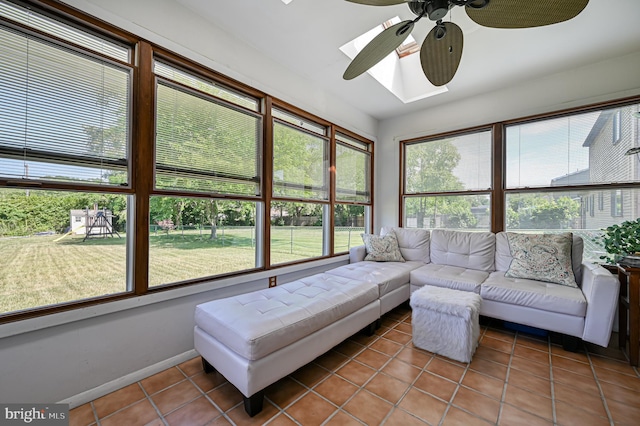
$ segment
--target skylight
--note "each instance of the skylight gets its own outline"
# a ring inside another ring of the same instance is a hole
[[[410,35],[398,49],[366,72],[404,103],[409,103],[432,96],[447,92],[446,86],[437,87],[432,85],[423,74],[419,56],[410,53],[418,51],[420,47]],[[375,27],[342,46],[340,50],[352,60],[370,41],[387,27],[401,21],[399,17],[395,16],[384,23]]]

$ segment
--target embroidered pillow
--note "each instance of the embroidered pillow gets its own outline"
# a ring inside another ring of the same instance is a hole
[[[397,238],[394,232],[391,232],[383,236],[381,236],[370,234],[361,234],[367,253],[364,260],[381,262],[392,261],[405,262],[399,248]]]
[[[512,258],[513,259],[505,275],[506,277],[530,279],[558,284],[576,288],[578,287],[572,267],[572,261],[571,254],[573,237],[571,233],[553,234],[522,234],[506,232]]]

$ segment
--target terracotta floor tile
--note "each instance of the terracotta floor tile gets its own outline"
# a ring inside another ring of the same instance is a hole
[[[253,417],[250,417],[246,412],[244,408],[244,404],[239,405],[226,413],[236,426],[240,426],[261,425],[267,422],[272,418],[279,414],[280,410],[267,400],[263,401],[263,409]]]
[[[362,426],[362,423],[349,414],[341,410],[328,420],[325,424],[325,426]],[[271,426],[271,423],[268,425]]]
[[[480,345],[483,347],[487,347],[493,349],[510,354],[512,353],[513,349],[513,343],[502,340],[496,339],[486,335],[481,338]]]
[[[564,350],[561,345],[551,345],[551,351],[552,355],[555,355],[581,362],[588,363],[589,361],[585,351],[581,348],[576,352],[572,352]]]
[[[549,350],[549,343],[547,338],[536,337],[528,335],[519,334],[516,338],[516,346],[525,346],[529,348],[536,349],[541,351],[548,352]]]
[[[315,359],[314,362],[330,371],[335,371],[347,362],[349,358],[343,354],[333,350],[330,351]]]
[[[493,424],[495,423],[490,423],[483,419],[455,407],[450,407],[443,421],[442,426],[484,426]]]
[[[356,343],[350,340],[346,340],[332,349],[348,357],[352,357],[354,356],[365,348],[364,346]]]
[[[584,425],[595,426],[605,426],[610,425],[608,418],[598,416],[583,409],[573,404],[562,401],[557,401],[555,405],[556,416],[557,424],[560,426],[580,426]]]
[[[356,333],[356,334],[350,337],[349,340],[363,346],[367,346],[369,345],[379,338],[379,336],[375,334],[368,336],[367,334],[363,333]]]
[[[487,328],[484,334],[485,336],[504,341],[511,343],[515,342],[515,337],[516,337],[515,333],[507,330],[501,329]]]
[[[607,404],[614,422],[618,425],[618,424],[627,426],[637,426],[640,418],[640,408],[632,406],[613,400],[608,400]]]
[[[206,425],[209,426],[227,426],[232,424],[223,416],[220,416],[218,417]]]
[[[549,398],[551,397],[551,381],[514,369],[509,371],[508,384],[522,388]]]
[[[94,405],[98,418],[103,418],[127,406],[146,398],[146,396],[137,382],[95,400]]]
[[[517,408],[507,404],[503,404],[498,425],[504,426],[553,426],[553,421],[542,419],[542,418],[518,409]],[[578,425],[581,426],[587,426],[585,425]]]
[[[216,408],[203,396],[202,396],[167,415],[165,418],[170,426],[195,426],[204,425],[220,415],[222,413]]]
[[[196,374],[203,372],[202,358],[198,356],[182,363],[177,366],[188,378]]]
[[[365,365],[355,361],[351,361],[336,372],[339,375],[357,385],[361,386],[374,375],[377,371]]]
[[[302,367],[294,372],[290,376],[302,383],[304,386],[312,387],[332,374],[325,369],[313,363],[311,363]]]
[[[449,402],[455,391],[458,386],[457,384],[441,377],[427,372],[423,372],[414,384],[415,387],[424,391],[447,402]]]
[[[478,416],[492,423],[497,421],[500,408],[500,401],[488,397],[463,386],[461,386],[456,393],[453,400],[454,405]]]
[[[185,381],[164,390],[150,397],[151,398],[160,412],[164,415],[184,404],[196,398],[202,394],[198,388],[189,381]]]
[[[215,371],[211,373],[206,373],[202,372],[191,377],[190,380],[194,382],[198,388],[204,392],[208,392],[218,386],[219,386],[227,381],[219,372]]]
[[[593,372],[590,364],[559,356],[555,355],[552,355],[551,362],[552,367],[562,368],[568,370],[574,373],[580,374],[591,377],[593,376]]]
[[[304,394],[307,390],[306,388],[288,377],[286,377],[271,385],[265,390],[265,396],[282,409],[286,408],[289,405]],[[242,396],[240,393],[241,399],[242,401]]]
[[[614,400],[633,407],[640,408],[640,394],[630,389],[613,384],[605,382],[600,382],[600,385],[604,394],[606,401]]]
[[[234,386],[227,382],[211,391],[207,394],[212,401],[223,411],[225,412],[227,411],[239,403],[243,401],[243,396]]]
[[[326,398],[338,406],[342,406],[346,401],[358,391],[358,387],[348,382],[344,379],[336,375],[333,375],[315,387],[314,391]]]
[[[510,368],[515,369],[549,380],[550,378],[550,371],[551,373],[550,365],[533,361],[519,356],[513,356],[511,360]]]
[[[634,391],[640,393],[640,378],[631,376],[617,372],[617,371],[607,369],[595,366],[596,376],[601,382],[605,382],[615,384],[619,386],[625,387]]]
[[[468,367],[473,370],[496,378],[504,381],[506,379],[507,371],[508,367],[502,364],[493,362],[482,358],[474,358]]]
[[[389,376],[383,373],[379,373],[374,376],[372,380],[367,383],[365,389],[393,404],[397,403],[409,386],[408,384],[395,378]]]
[[[434,358],[429,364],[426,369],[426,370],[443,377],[453,381],[458,382],[462,376],[465,369],[459,366],[443,360],[439,358]]]
[[[366,349],[366,350],[357,355],[355,359],[375,369],[379,369],[386,363],[390,360],[390,356],[370,349]]]
[[[407,412],[401,409],[396,408],[388,417],[384,424],[387,426],[423,426],[427,424],[426,422]]]
[[[69,426],[86,426],[91,424],[96,423],[96,418],[90,403],[86,403],[69,411]]]
[[[499,401],[501,400],[504,388],[504,381],[470,370],[468,370],[461,384],[465,386],[488,396]]]
[[[370,348],[391,356],[396,355],[403,347],[403,345],[393,341],[383,338],[377,340],[377,341],[370,345]]]
[[[533,393],[515,386],[508,384],[504,401],[522,410],[549,420],[553,420],[553,415],[552,400],[539,394]]]
[[[432,354],[420,349],[415,349],[411,347],[404,347],[401,352],[396,355],[396,359],[399,359],[405,362],[415,366],[419,368],[424,368],[427,364],[433,358]]]
[[[411,365],[397,359],[392,359],[382,370],[383,372],[404,382],[408,383],[412,383],[419,374],[420,374],[421,370]]]
[[[380,424],[382,421],[389,413],[393,407],[392,404],[365,390],[362,390],[356,394],[354,398],[349,401],[344,407],[344,410],[368,425],[373,425]]]
[[[409,335],[412,335],[412,327],[411,325],[404,322],[400,323],[398,323],[394,328],[399,331],[400,331]]]
[[[404,410],[431,424],[438,424],[442,418],[445,412],[447,404],[419,390],[413,388],[409,390],[398,406]]]
[[[582,389],[587,390],[591,392],[599,392],[595,377],[588,377],[583,375],[570,372],[570,371],[559,368],[553,368],[552,371],[554,383],[555,381],[563,383],[570,385],[578,386]]]
[[[105,426],[140,425],[145,425],[160,417],[147,398],[106,418],[101,420],[101,425]]]
[[[140,381],[141,384],[148,394],[151,395],[181,381],[185,380],[185,376],[180,370],[175,367],[170,368]]]
[[[620,373],[632,376],[637,377],[636,373],[632,366],[631,367],[627,361],[622,361],[606,357],[599,356],[595,355],[591,355],[590,359],[593,365],[597,367],[616,371]]]
[[[283,413],[277,415],[269,422],[269,426],[296,426],[297,424],[295,421],[290,418],[287,414]]]
[[[337,410],[337,407],[326,401],[319,396],[313,393],[308,393],[290,407],[286,409],[287,414],[300,423],[304,425],[308,425],[312,426],[322,424],[333,412]]]
[[[556,381],[554,384],[554,399],[557,401],[562,401],[569,404],[574,405],[576,401],[580,401],[580,406],[586,411],[598,416],[607,418],[607,415],[600,393],[586,392],[574,386],[567,385]]]
[[[382,336],[385,338],[403,345],[407,343],[412,340],[412,336],[409,334],[404,333],[399,331],[395,328],[390,330]]]
[[[516,345],[513,353],[514,355],[540,363],[550,365],[549,355],[549,351],[542,351],[528,347],[519,345]]]
[[[500,363],[506,365],[508,365],[511,357],[510,354],[503,352],[487,347],[480,345],[472,357],[476,358],[477,357]]]

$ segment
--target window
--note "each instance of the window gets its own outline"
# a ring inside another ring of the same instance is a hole
[[[637,199],[637,189],[611,188],[616,185],[638,182],[635,166],[625,153],[634,144],[632,132],[623,129],[631,129],[630,113],[637,110],[637,105],[629,105],[611,109],[592,110],[565,116],[506,126],[505,134],[506,166],[506,203],[505,208],[506,230],[519,230],[525,232],[557,232],[570,231],[582,237],[585,245],[584,259],[598,261],[603,249],[597,240],[603,228],[622,221],[637,218],[640,214],[637,204],[630,201]],[[605,191],[610,193],[609,198],[604,196]]]
[[[55,19],[36,10],[0,0],[0,92],[3,104],[0,118],[0,251],[6,254],[0,261],[0,317],[36,309],[45,310],[64,304],[72,305],[132,291],[132,283],[128,281],[128,209],[133,200],[130,185],[130,125],[133,69],[129,62],[131,49],[118,41]]]
[[[155,70],[158,74],[156,90],[156,125],[155,182],[156,194],[150,198],[149,287],[252,269],[262,264],[257,255],[260,241],[256,241],[256,226],[258,202],[239,199],[216,198],[212,195],[257,197],[261,194],[262,116],[239,106],[256,109],[258,102],[245,96],[161,62],[156,62]],[[183,196],[169,194],[163,196],[162,191],[179,191]],[[159,76],[170,76],[178,81],[168,80]]]
[[[491,161],[491,131],[480,131],[466,134],[456,134],[437,139],[403,142],[404,171],[403,188],[403,223],[405,227],[430,228],[469,229],[489,230],[491,221],[491,198],[490,193],[492,186]]]
[[[271,232],[270,251],[271,265],[327,255],[329,250],[326,244],[328,232],[328,222],[323,219],[327,216],[329,205],[329,139],[325,136],[327,128],[279,109],[274,109],[273,118],[273,177],[272,200],[270,208],[271,222]]]
[[[341,133],[336,133],[336,204],[334,208],[334,253],[347,252],[351,247],[362,244],[360,233],[371,232],[368,227],[371,205],[371,174],[372,164],[371,151],[372,145]]]

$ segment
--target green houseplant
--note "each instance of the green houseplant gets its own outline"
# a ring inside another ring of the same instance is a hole
[[[625,221],[620,224],[612,225],[604,229],[604,234],[597,239],[601,242],[607,254],[599,257],[604,260],[609,264],[616,264],[623,258],[630,255],[640,254],[640,217],[634,221]]]

